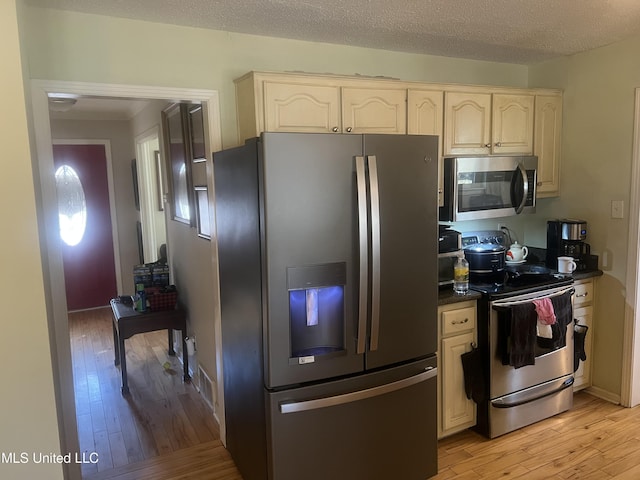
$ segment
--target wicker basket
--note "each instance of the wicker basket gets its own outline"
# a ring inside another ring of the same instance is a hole
[[[177,291],[163,292],[161,288],[153,288],[146,288],[145,290],[151,311],[174,310],[176,305],[178,293]]]

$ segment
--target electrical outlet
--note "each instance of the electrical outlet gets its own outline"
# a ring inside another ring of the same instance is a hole
[[[612,200],[611,203],[611,218],[618,219],[620,219],[624,218],[624,201],[622,200]]]

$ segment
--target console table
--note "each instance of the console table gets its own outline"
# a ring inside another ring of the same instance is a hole
[[[132,305],[123,303],[118,299],[111,299],[110,304],[113,314],[113,334],[114,338],[115,366],[120,365],[122,378],[122,394],[129,394],[127,376],[125,346],[125,340],[136,334],[141,333],[168,329],[168,354],[174,356],[175,352],[173,345],[172,330],[181,330],[182,338],[183,368],[183,379],[187,382],[190,378],[188,371],[188,357],[186,343],[186,316],[184,311],[180,309],[156,311],[137,312]]]

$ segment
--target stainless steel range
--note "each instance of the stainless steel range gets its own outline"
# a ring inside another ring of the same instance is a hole
[[[573,394],[573,281],[572,277],[559,275],[541,265],[524,264],[516,266],[506,266],[503,273],[489,281],[485,278],[470,284],[471,289],[481,292],[482,296],[478,303],[478,353],[482,368],[474,372],[477,378],[472,379],[483,395],[474,395],[478,408],[477,430],[488,437],[493,438],[572,408]],[[476,240],[506,244],[503,232],[475,232]],[[555,318],[555,324],[546,323],[549,309]],[[463,234],[463,245],[469,245],[471,234]]]

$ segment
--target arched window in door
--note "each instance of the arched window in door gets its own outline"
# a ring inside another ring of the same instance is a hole
[[[79,244],[83,237],[85,232],[87,220],[87,212],[85,196],[83,187],[79,177],[75,170],[70,165],[62,165],[55,171],[55,178],[58,202],[58,206],[60,233],[61,238],[67,245],[72,246]]]

